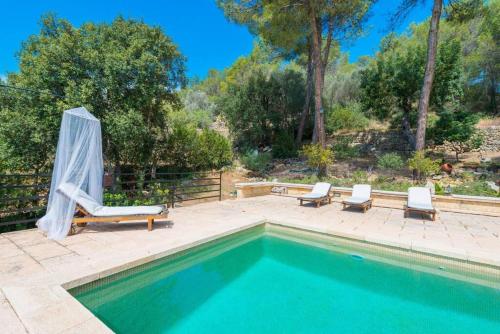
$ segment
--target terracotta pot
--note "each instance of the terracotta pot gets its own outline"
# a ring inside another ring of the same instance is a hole
[[[453,166],[452,165],[448,163],[445,163],[441,165],[441,171],[443,171],[447,173],[447,174],[451,174],[452,170],[453,170]]]

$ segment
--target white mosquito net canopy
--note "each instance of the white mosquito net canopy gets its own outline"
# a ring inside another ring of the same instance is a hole
[[[74,185],[75,196],[80,189],[85,192],[102,205],[102,189],[103,167],[101,131],[100,122],[83,107],[64,111],[60,131],[53,171],[46,214],[37,222],[37,226],[47,234],[48,238],[55,239],[62,239],[68,234],[76,206],[75,201],[57,190],[62,183],[70,183]]]

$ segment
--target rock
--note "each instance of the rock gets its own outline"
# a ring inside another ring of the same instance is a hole
[[[426,187],[430,189],[432,195],[435,195],[435,186],[433,182],[429,181],[428,180],[425,186]]]
[[[500,186],[496,185],[495,182],[491,181],[488,181],[486,182],[489,187],[493,190],[497,192],[499,192],[500,190]]]

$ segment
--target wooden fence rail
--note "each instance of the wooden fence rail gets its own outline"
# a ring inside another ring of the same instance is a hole
[[[110,176],[105,176],[103,205],[117,206],[122,205],[145,205],[166,204],[171,207],[178,203],[200,200],[216,199],[221,200],[222,196],[222,171],[215,172],[165,172],[150,174],[123,173],[116,177]],[[0,174],[0,232],[34,227],[37,220],[45,214],[50,186],[50,174]]]

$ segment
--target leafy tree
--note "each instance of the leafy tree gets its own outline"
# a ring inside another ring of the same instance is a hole
[[[142,168],[154,160],[165,141],[166,117],[168,109],[179,105],[176,89],[184,85],[184,58],[169,38],[159,27],[151,27],[141,22],[118,17],[110,24],[85,23],[79,28],[74,27],[67,21],[48,14],[42,18],[40,34],[32,36],[24,43],[19,53],[20,71],[9,75],[7,84],[51,93],[14,93],[16,97],[3,106],[0,116],[0,143],[5,149],[3,158],[7,160],[10,168],[20,170],[39,170],[47,167],[53,159],[62,111],[67,108],[83,105],[102,121],[104,153],[108,161],[118,166],[123,163],[131,163],[137,168]]]
[[[323,148],[320,143],[316,144],[304,145],[302,149],[302,154],[307,158],[307,162],[309,166],[318,170],[318,176],[322,177],[327,175],[327,169],[329,165],[333,164],[334,160],[334,154],[332,150],[328,148]]]
[[[219,107],[226,119],[237,146],[244,149],[272,145],[275,137],[282,132],[293,133],[298,121],[304,97],[303,89],[304,85],[301,73],[288,69],[267,73],[264,68],[254,69],[246,81],[228,84],[226,93],[219,102]]]
[[[427,40],[425,71],[423,79],[423,83],[420,90],[420,95],[418,105],[418,114],[417,129],[415,145],[415,150],[423,150],[425,146],[425,134],[427,126],[427,117],[429,108],[431,92],[435,74],[436,61],[438,50],[438,38],[439,26],[443,5],[443,0],[433,0],[432,16],[429,22],[429,30]],[[392,24],[396,22],[407,15],[409,11],[422,1],[416,0],[402,0],[395,14]]]
[[[481,135],[475,127],[479,119],[478,115],[469,113],[464,111],[447,111],[440,114],[440,117],[431,132],[431,135],[438,144],[448,143],[455,153],[457,162],[460,154],[479,148],[481,146],[483,139]]]
[[[361,78],[360,73],[366,64],[365,65],[366,56],[356,63],[349,63],[348,54],[342,53],[337,60],[327,67],[325,75],[325,84],[323,94],[324,101],[326,105],[327,110],[336,105],[346,106],[360,101],[360,82]]]
[[[222,135],[213,130],[204,129],[198,136],[199,146],[197,150],[197,160],[201,163],[197,166],[199,170],[219,169],[229,166],[232,164],[233,157],[231,143]]]
[[[359,32],[368,9],[372,1],[366,0],[347,1],[311,0],[238,1],[232,0],[219,0],[218,5],[223,9],[226,16],[238,23],[247,25],[251,32],[258,34],[275,46],[288,52],[309,49],[309,65],[312,61],[314,72],[308,70],[308,80],[313,79],[314,85],[315,123],[315,132],[314,141],[319,141],[322,146],[326,145],[325,138],[323,108],[321,99],[323,87],[325,69],[329,62],[331,45],[334,38],[339,39],[346,36],[353,36]],[[304,122],[300,121],[301,129]],[[304,113],[308,109],[304,107]]]
[[[422,26],[413,26],[411,35],[398,37],[392,34],[382,40],[380,51],[376,54],[375,59],[370,62],[361,73],[361,100],[368,113],[373,115],[382,120],[391,120],[394,125],[401,128],[409,143],[413,146],[416,142],[412,131],[417,116],[413,106],[418,103],[420,84],[424,75],[425,61],[425,47],[421,44]],[[435,110],[441,110],[446,103],[454,102],[461,97],[463,85],[462,79],[461,50],[459,41],[450,38],[440,43],[436,68],[436,80],[434,81],[430,103]]]
[[[327,113],[326,120],[326,128],[328,132],[333,133],[340,130],[361,130],[365,129],[368,125],[369,121],[361,111],[361,105],[358,103],[352,103],[344,107],[340,105],[335,105],[332,110]]]

